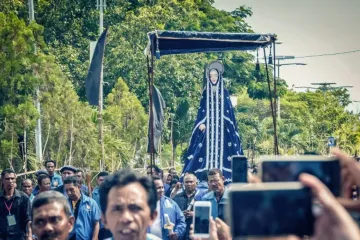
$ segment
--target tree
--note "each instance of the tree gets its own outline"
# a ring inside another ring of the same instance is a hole
[[[133,93],[130,92],[128,87],[123,79],[119,78],[111,93],[106,97],[106,108],[104,112],[105,138],[110,143],[105,152],[109,152],[111,159],[108,163],[108,166],[113,166],[114,157],[112,153],[116,152],[118,156],[116,159],[120,160],[122,166],[141,166],[142,161],[138,162],[132,161],[137,157],[143,159],[145,154],[146,148],[144,148],[147,138],[146,139],[147,129],[147,118],[145,111],[140,102]]]
[[[31,145],[27,136],[34,130],[35,122],[38,117],[36,110],[32,103],[35,90],[39,85],[39,81],[33,76],[33,69],[41,62],[41,58],[37,58],[34,52],[34,45],[43,46],[43,42],[40,34],[42,30],[41,26],[33,23],[28,26],[13,13],[6,15],[0,12],[0,44],[1,48],[0,59],[0,118],[1,126],[0,136],[1,144],[0,161],[4,166],[9,165],[17,169],[22,168],[27,169],[27,155],[32,153],[27,151]],[[23,160],[23,164],[13,164],[13,159]],[[22,148],[19,147],[18,139],[21,139]]]

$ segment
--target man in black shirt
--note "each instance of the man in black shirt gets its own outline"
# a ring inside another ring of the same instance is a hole
[[[0,239],[5,240],[25,240],[23,239],[32,240],[31,223],[30,211],[31,205],[28,196],[24,193],[15,189],[16,183],[16,176],[15,172],[11,169],[4,169],[1,174],[1,178],[3,189],[0,193]]]
[[[197,178],[195,174],[189,172],[185,174],[184,181],[184,185],[185,189],[183,192],[179,193],[175,196],[173,200],[177,203],[179,207],[183,212],[185,217],[186,227],[186,231],[184,237],[184,239],[189,239],[190,224],[191,225],[192,224],[193,214],[193,207],[195,199],[194,198],[197,193],[196,187],[197,183]]]

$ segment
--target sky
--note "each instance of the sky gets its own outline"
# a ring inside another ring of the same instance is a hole
[[[360,50],[360,0],[216,0],[214,6],[219,9],[231,11],[240,6],[244,5],[252,8],[253,14],[250,18],[246,19],[246,21],[256,33],[276,33],[281,44],[276,46],[276,55],[288,55],[297,57],[304,56],[328,53],[344,52],[354,50]],[[340,86],[353,86],[349,91],[351,95],[351,100],[360,102],[360,51],[355,53],[341,55],[310,58],[303,58],[281,61],[281,63],[306,63],[306,66],[282,66],[280,69],[280,77],[288,82],[289,89],[293,86],[311,86],[311,83],[318,82],[333,82]],[[349,108],[356,111],[360,109],[360,103],[353,103]],[[294,89],[297,91],[303,91],[306,89]]]

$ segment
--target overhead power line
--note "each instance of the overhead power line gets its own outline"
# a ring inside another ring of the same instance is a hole
[[[343,52],[331,53],[320,54],[312,55],[302,56],[298,56],[294,57],[297,59],[302,58],[308,58],[319,57],[328,56],[341,55],[353,53],[360,52],[360,49],[355,50],[347,51]]]

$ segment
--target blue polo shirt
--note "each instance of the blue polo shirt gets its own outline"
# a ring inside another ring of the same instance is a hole
[[[92,197],[98,205],[100,209],[101,206],[100,205],[100,197],[99,190],[99,186],[96,186],[92,192]]]
[[[51,187],[52,189],[59,186],[63,185],[63,184],[61,176],[56,173],[54,173],[53,176],[50,177],[51,181]],[[54,183],[57,182],[57,184],[55,187]]]
[[[76,240],[91,240],[93,234],[94,224],[100,220],[101,215],[100,210],[96,202],[91,198],[83,194],[81,194],[80,204],[79,207],[78,216],[75,223],[74,229],[71,235],[73,235],[76,231]],[[72,213],[74,216],[74,210],[71,201],[69,200]]]
[[[220,215],[222,215],[224,214],[219,212],[223,210],[224,205],[228,203],[228,191],[226,187],[223,195],[219,202],[217,200],[213,191],[210,192],[206,194],[202,197],[202,201],[209,201],[211,202],[212,210],[211,214],[214,219]],[[219,206],[220,204],[220,208]],[[221,207],[222,209],[220,209]]]

